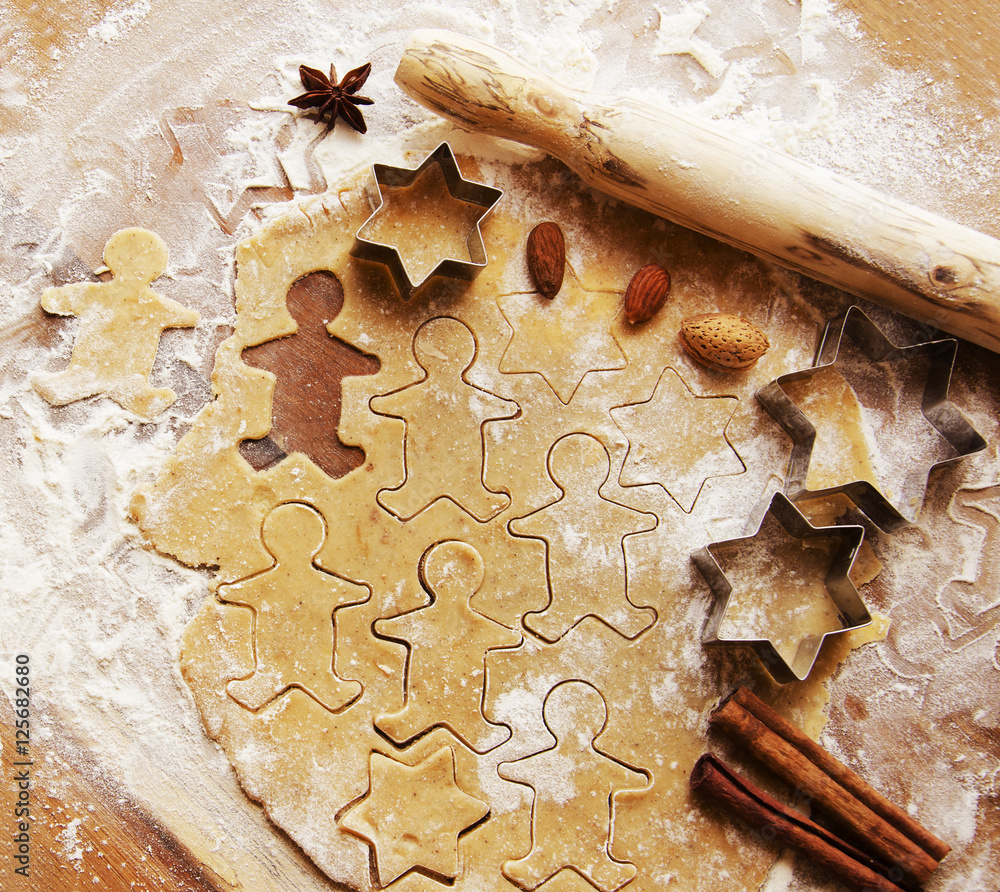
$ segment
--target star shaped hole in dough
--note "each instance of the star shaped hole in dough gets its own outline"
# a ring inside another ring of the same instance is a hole
[[[448,143],[442,143],[417,169],[410,169],[376,165],[373,169],[373,194],[377,208],[358,231],[352,254],[386,264],[404,300],[435,276],[472,280],[486,264],[488,258],[479,225],[503,195],[500,190],[464,178]]]
[[[686,513],[690,513],[706,481],[711,478],[741,474],[747,469],[724,433],[738,405],[738,398],[730,396],[699,396],[692,391],[673,368],[665,368],[648,401],[610,409],[612,419],[628,440],[629,447],[619,480],[622,486],[660,485]]]
[[[610,327],[613,319],[621,309],[621,293],[616,291],[592,291],[584,288],[568,263],[563,286],[552,300],[535,293],[514,293],[501,298],[500,309],[514,332],[499,363],[502,373],[535,373],[541,376],[564,404],[568,404],[588,372],[618,370],[626,367],[627,360]]]
[[[368,793],[337,818],[342,829],[362,839],[374,849],[378,884],[384,888],[410,870],[422,869],[437,877],[456,879],[459,873],[458,839],[461,834],[485,818],[490,811],[487,804],[462,790],[457,781],[453,748],[445,746],[412,767],[375,751],[370,754],[370,785]]]
[[[861,526],[814,527],[784,495],[775,494],[756,532],[750,536],[711,544],[692,556],[716,595],[716,601],[703,635],[705,644],[744,644],[752,648],[778,683],[806,679],[827,635],[869,625],[872,617],[848,575],[865,535]]]
[[[656,42],[653,52],[657,55],[690,55],[712,78],[719,78],[725,73],[728,64],[722,54],[706,40],[697,36],[696,33],[711,15],[711,10],[703,3],[694,3],[689,8],[668,16],[663,10],[658,10],[660,21],[656,36]]]

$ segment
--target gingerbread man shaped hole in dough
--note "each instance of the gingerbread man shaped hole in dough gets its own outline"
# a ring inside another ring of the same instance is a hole
[[[316,272],[296,281],[286,295],[286,307],[298,327],[294,333],[243,349],[242,358],[244,364],[273,373],[276,377],[272,399],[270,431],[264,438],[240,442],[240,453],[258,471],[274,466],[293,452],[305,453],[330,478],[342,477],[362,464],[365,458],[363,449],[343,443],[337,433],[342,407],[342,382],[345,377],[376,374],[380,367],[380,360],[329,334],[330,321],[340,313],[344,300],[343,286],[337,277],[328,272]]]
[[[157,234],[135,227],[117,232],[107,241],[103,260],[114,276],[110,282],[73,284],[45,290],[41,302],[43,309],[52,314],[78,316],[80,323],[68,367],[60,372],[35,376],[33,386],[50,404],[59,406],[92,396],[105,395],[148,422],[172,404],[177,396],[168,388],[152,388],[149,380],[163,329],[195,326],[200,314],[156,293],[148,286],[165,271],[169,257],[165,245]]]

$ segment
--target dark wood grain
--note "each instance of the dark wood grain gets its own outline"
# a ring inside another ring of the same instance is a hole
[[[344,444],[337,435],[342,403],[342,380],[349,376],[375,374],[380,368],[379,360],[330,335],[326,327],[342,309],[344,294],[340,281],[332,273],[314,273],[296,282],[288,292],[286,306],[298,325],[297,333],[244,350],[242,358],[248,365],[271,372],[276,376],[270,433],[262,439],[244,441],[240,446],[241,453],[256,470],[272,467],[294,451],[304,453],[329,476],[339,478],[363,464],[365,455],[362,449]]]

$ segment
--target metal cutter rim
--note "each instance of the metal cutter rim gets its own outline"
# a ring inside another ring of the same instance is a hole
[[[473,281],[485,267],[488,259],[480,225],[504,195],[504,191],[466,178],[462,174],[450,144],[444,141],[415,168],[402,168],[379,163],[373,164],[367,190],[373,211],[356,232],[351,254],[360,259],[376,262],[387,268],[403,300],[408,300],[434,278],[443,278],[465,281]],[[441,259],[425,277],[416,283],[412,281],[398,249],[393,245],[364,238],[361,234],[380,212],[385,203],[381,188],[405,188],[413,185],[424,172],[433,164],[439,165],[451,196],[457,200],[484,208],[467,239],[470,261],[447,257]]]
[[[936,468],[961,460],[986,448],[987,442],[948,398],[958,343],[953,337],[904,346],[894,344],[859,306],[852,306],[827,324],[813,367],[780,376],[757,391],[756,398],[793,439],[793,446],[784,488],[785,495],[794,500],[844,493],[882,530],[891,533],[915,523],[919,516],[920,504],[912,511],[906,511],[907,493],[902,494],[894,503],[869,481],[858,480],[819,490],[808,490],[806,480],[816,438],[816,428],[785,392],[784,384],[809,378],[819,370],[836,365],[845,335],[853,341],[871,362],[922,355],[930,357],[930,366],[921,404],[924,416],[954,451],[953,455],[933,463],[927,470],[927,478]],[[926,480],[920,492],[922,504]]]
[[[849,575],[864,537],[864,528],[858,525],[814,527],[785,494],[775,492],[754,533],[749,535],[712,543],[694,552],[692,559],[711,589],[715,600],[703,627],[702,642],[706,646],[740,645],[751,649],[774,679],[781,684],[805,680],[813,668],[821,648],[827,637],[869,625],[873,621],[870,613]],[[713,549],[720,549],[755,538],[768,515],[772,516],[792,538],[803,540],[823,538],[839,540],[825,580],[827,591],[837,609],[843,628],[804,638],[790,664],[785,660],[769,638],[727,638],[719,634],[730,604],[733,588],[713,553]]]

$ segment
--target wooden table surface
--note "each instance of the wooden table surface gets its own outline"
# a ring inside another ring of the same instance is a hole
[[[0,857],[4,889],[69,890],[231,890],[317,892],[334,888],[285,835],[273,826],[242,794],[231,771],[212,774],[224,760],[207,741],[202,748],[204,763],[192,766],[195,776],[153,753],[147,754],[148,776],[116,776],[108,770],[107,754],[124,732],[115,726],[115,710],[109,710],[104,740],[79,739],[73,728],[60,728],[57,710],[37,719],[53,721],[48,733],[37,737],[35,779],[40,812],[34,826],[36,859],[31,884],[18,885],[5,851]],[[925,75],[929,83],[944,83],[956,88],[961,101],[950,99],[940,113],[950,124],[942,150],[959,151],[965,128],[996,120],[1000,83],[1000,13],[992,0],[950,0],[928,6],[895,0],[835,0],[844,11],[856,17],[868,40],[865,51],[900,69]],[[73,42],[112,6],[102,1],[45,3],[13,0],[13,14],[8,22],[7,4],[0,6],[0,61],[17,65],[18,56],[4,53],[3,41],[25,27],[40,58],[72,53]],[[952,207],[933,208],[1000,237],[995,190],[960,194]],[[39,312],[33,332],[5,330],[6,337],[56,340],[59,326]],[[128,161],[130,165],[148,163],[163,177],[181,178],[167,154]],[[83,269],[97,268],[102,240],[95,234],[92,244],[77,245]],[[82,109],[48,107],[46,96],[35,97],[37,113],[80,119]],[[0,696],[0,734],[5,742],[13,739],[11,710]],[[60,218],[55,198],[52,206],[32,209],[48,226],[57,226]],[[289,196],[287,187],[276,186],[251,196],[256,200],[280,200]],[[6,781],[0,791],[0,810],[6,815],[13,810],[13,787]],[[8,109],[0,109],[0,128],[23,126],[24,119]],[[249,202],[235,205],[221,229],[233,229]],[[265,444],[249,459],[263,468],[274,456]],[[66,835],[67,818],[77,813],[89,816],[76,832]],[[322,294],[324,282],[302,285],[304,306],[312,293]],[[331,456],[331,468],[351,468],[351,455]],[[980,143],[1000,153],[1000,127],[992,138]],[[177,80],[167,71],[163,90],[174,89]],[[85,757],[89,747],[102,749],[103,759]],[[224,831],[234,827],[241,834],[238,840],[227,838]],[[2,182],[2,188],[17,194],[18,183]],[[67,848],[77,854],[67,861]]]

